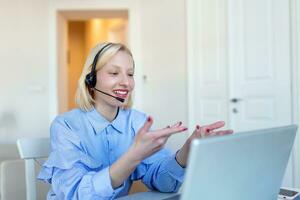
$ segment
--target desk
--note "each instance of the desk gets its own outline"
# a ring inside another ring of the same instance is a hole
[[[158,200],[170,197],[177,195],[177,193],[163,193],[152,191],[148,191],[150,192],[143,192],[137,193],[130,195],[118,198],[117,200]]]
[[[118,198],[117,200],[159,200],[170,197],[177,195],[177,193],[163,193],[152,191],[148,191],[150,192],[143,192],[137,193],[130,195]],[[300,197],[299,197],[295,200],[300,200]],[[300,191],[298,188],[297,191]]]

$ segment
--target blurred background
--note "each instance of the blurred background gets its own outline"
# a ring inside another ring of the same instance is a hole
[[[299,123],[300,105],[300,73],[299,69],[300,47],[300,3],[296,0],[142,0],[12,0],[0,0],[0,86],[1,90],[0,105],[0,161],[19,159],[15,143],[18,138],[27,137],[48,137],[50,124],[56,115],[75,108],[74,97],[78,79],[87,55],[92,47],[99,42],[120,42],[125,44],[133,51],[136,67],[135,75],[136,85],[134,96],[134,107],[154,117],[154,128],[161,128],[180,120],[189,126],[189,134],[178,134],[170,139],[166,146],[174,151],[178,149],[197,124],[202,125],[219,120],[226,120],[227,126],[236,132]],[[300,187],[300,140],[298,135],[296,140],[294,150],[289,163],[283,185],[293,187]]]

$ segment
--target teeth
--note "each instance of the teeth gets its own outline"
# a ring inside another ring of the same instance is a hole
[[[127,91],[114,91],[114,93],[123,95],[127,94]]]

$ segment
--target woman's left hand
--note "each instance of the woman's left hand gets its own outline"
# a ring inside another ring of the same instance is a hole
[[[223,127],[224,127],[225,123],[224,121],[220,121],[207,125],[200,127],[198,124],[192,134],[186,141],[180,150],[177,152],[176,157],[177,162],[183,167],[185,167],[187,163],[188,154],[189,154],[190,147],[192,140],[196,139],[197,138],[201,138],[209,136],[222,135],[232,134],[233,132],[233,130],[218,130]]]

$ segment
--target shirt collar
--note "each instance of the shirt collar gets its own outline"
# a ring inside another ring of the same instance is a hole
[[[91,110],[86,113],[87,117],[91,124],[96,134],[98,134],[102,132],[107,126],[111,125],[117,132],[121,134],[125,132],[127,120],[126,122],[126,112],[125,110],[120,108],[117,117],[111,122],[110,122],[106,119],[94,108],[91,109]]]

